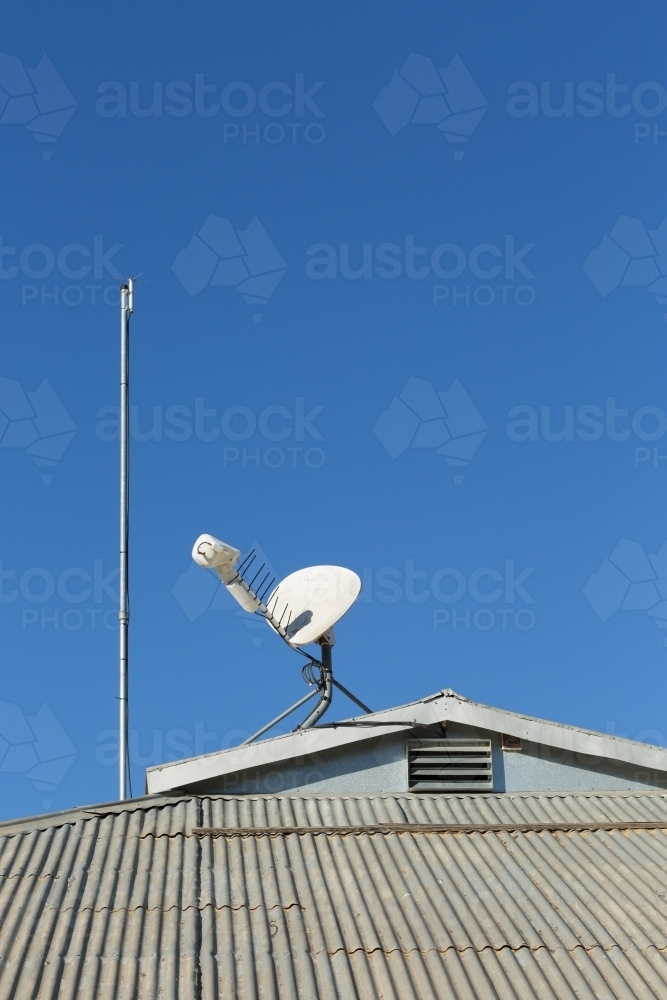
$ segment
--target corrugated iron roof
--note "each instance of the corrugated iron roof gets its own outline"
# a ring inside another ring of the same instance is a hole
[[[0,998],[223,998],[289,1000],[369,998],[566,998],[570,1000],[667,998],[667,794],[625,793],[468,795],[340,795],[147,798],[0,826]],[[414,829],[386,829],[408,823]]]

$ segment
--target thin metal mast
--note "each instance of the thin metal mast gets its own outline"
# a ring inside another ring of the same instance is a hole
[[[120,681],[119,704],[119,800],[126,800],[128,754],[128,642],[129,620],[128,585],[129,493],[129,334],[130,316],[133,311],[133,281],[131,277],[120,289],[120,415],[119,428],[120,450],[120,556],[119,579],[119,667]]]

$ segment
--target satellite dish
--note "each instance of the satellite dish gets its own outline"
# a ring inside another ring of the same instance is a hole
[[[343,567],[325,565],[304,568],[289,575],[275,587],[265,604],[271,613],[268,623],[274,628],[271,619],[277,620],[285,631],[287,640],[290,645],[298,647],[312,643],[324,636],[349,609],[358,597],[361,589],[361,581],[357,574]]]
[[[198,565],[215,571],[227,589],[246,610],[260,615],[282,639],[309,661],[303,668],[302,675],[311,691],[247,739],[242,745],[249,745],[317,694],[321,700],[297,728],[304,729],[313,727],[331,705],[334,685],[366,713],[372,710],[333,677],[332,666],[333,626],[348,611],[360,593],[361,581],[357,573],[342,567],[325,565],[304,568],[290,575],[274,587],[275,578],[254,549],[239,562],[241,551],[207,533],[196,539],[191,555]],[[321,648],[321,661],[299,647],[318,642]]]

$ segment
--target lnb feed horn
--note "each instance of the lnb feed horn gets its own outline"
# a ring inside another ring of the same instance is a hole
[[[201,534],[194,544],[192,552],[192,558],[197,564],[205,568],[215,569],[218,574],[224,582],[230,581],[237,575],[233,567],[238,560],[241,554],[240,550],[223,542],[209,534]]]
[[[261,593],[268,592],[269,586],[276,582],[269,572],[262,573],[263,566],[258,567],[250,584],[242,576],[243,569],[250,569],[255,560],[254,551],[248,555],[240,566],[236,565],[241,555],[241,551],[209,534],[203,534],[195,542],[192,552],[193,561],[205,568],[214,569],[226,588],[244,610],[252,613],[259,612],[271,620],[271,616],[257,591]],[[276,629],[285,639],[284,629],[277,627]],[[267,587],[267,577],[272,577]],[[275,627],[280,623],[270,621]],[[257,589],[252,585],[258,583]]]

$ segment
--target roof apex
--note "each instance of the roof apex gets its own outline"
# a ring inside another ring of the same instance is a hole
[[[517,737],[524,740],[602,759],[615,760],[667,773],[667,749],[615,736],[492,707],[472,701],[448,688],[416,701],[392,708],[270,738],[247,745],[213,752],[192,758],[170,762],[148,768],[145,774],[148,793],[163,793],[195,786],[202,782],[251,768],[255,768],[420,727],[434,726],[449,721]]]

